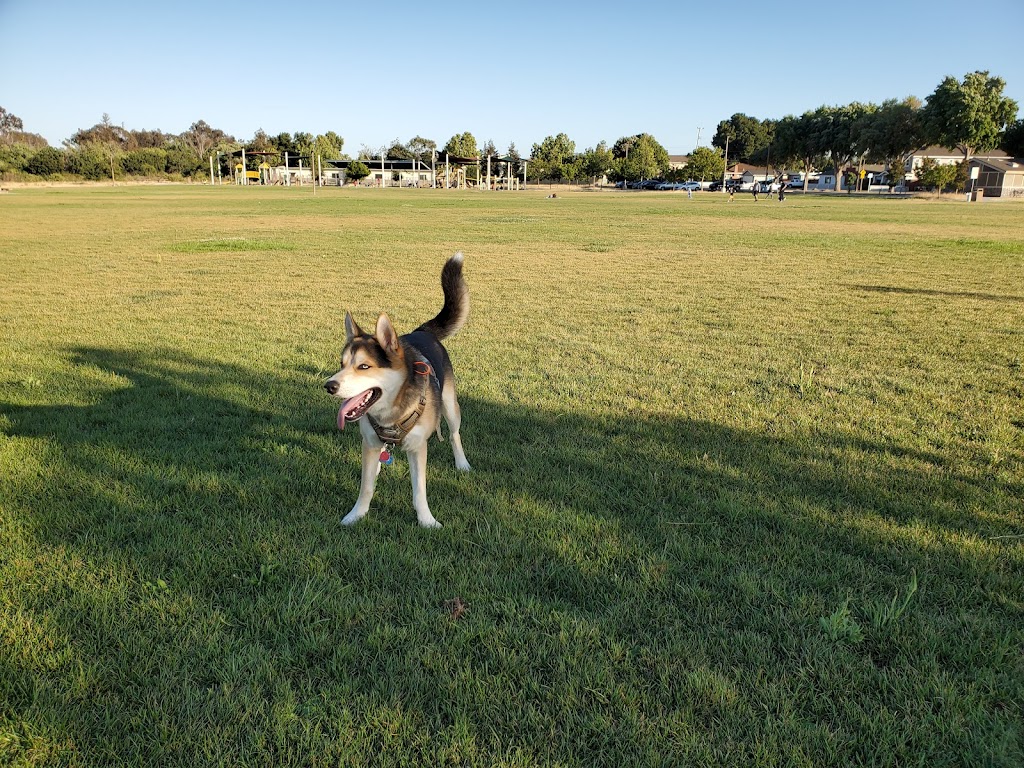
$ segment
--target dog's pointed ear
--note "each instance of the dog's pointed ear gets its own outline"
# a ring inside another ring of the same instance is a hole
[[[356,322],[353,318],[350,312],[346,312],[345,319],[346,343],[347,344],[351,343],[356,336],[363,335],[363,332]]]
[[[375,337],[382,348],[389,353],[394,353],[398,351],[399,347],[398,335],[386,313],[382,313],[376,322]]]

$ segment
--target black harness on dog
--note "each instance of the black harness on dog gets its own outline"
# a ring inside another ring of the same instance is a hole
[[[392,425],[382,425],[367,414],[367,418],[371,427],[377,436],[385,445],[400,446],[409,433],[415,426],[426,406],[427,400],[427,388],[432,381],[440,386],[431,364],[421,360],[416,360],[413,364],[414,372],[424,377],[418,403],[411,413]]]

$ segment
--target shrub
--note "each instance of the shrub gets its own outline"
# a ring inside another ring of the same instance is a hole
[[[84,145],[68,151],[67,158],[67,168],[68,172],[79,175],[90,180],[97,180],[109,178],[110,172],[110,161],[106,150],[98,145]]]
[[[357,182],[370,175],[370,169],[362,162],[357,161],[351,163],[348,167],[346,174],[346,178],[354,182]]]
[[[121,160],[121,166],[126,174],[137,176],[151,176],[164,174],[167,166],[167,154],[165,150],[158,148],[141,148],[126,153]]]
[[[0,173],[5,174],[10,174],[25,171],[29,161],[32,157],[34,151],[28,146],[21,143],[14,143],[12,144],[0,144]]]
[[[28,161],[24,169],[35,176],[49,176],[60,173],[64,170],[65,162],[64,152],[59,149],[47,146],[37,151]]]

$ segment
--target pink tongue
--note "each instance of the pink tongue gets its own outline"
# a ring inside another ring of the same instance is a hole
[[[339,429],[344,430],[347,417],[364,399],[369,391],[368,390],[344,401],[339,411],[337,421]]]

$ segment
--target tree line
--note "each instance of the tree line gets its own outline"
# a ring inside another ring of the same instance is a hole
[[[607,178],[614,182],[660,177],[670,181],[719,179],[724,175],[727,161],[763,166],[780,174],[800,170],[806,183],[811,171],[833,169],[838,190],[842,171],[866,163],[884,163],[890,178],[901,177],[909,156],[932,144],[962,151],[964,158],[959,169],[927,163],[918,174],[924,182],[942,189],[966,177],[966,167],[974,154],[1001,148],[1013,157],[1024,156],[1024,121],[1017,119],[1017,103],[1004,95],[1005,81],[981,70],[958,78],[946,77],[924,101],[912,96],[875,104],[854,102],[846,105],[818,107],[798,115],[760,119],[739,112],[719,123],[710,146],[693,149],[684,168],[671,169],[667,150],[648,133],[621,137],[610,146],[604,141],[578,152],[574,142],[563,132],[533,144],[525,169],[528,180],[579,183]],[[199,119],[181,134],[166,134],[158,130],[129,130],[113,124],[106,113],[99,124],[78,131],[59,148],[50,146],[40,135],[25,132],[22,120],[0,106],[0,178],[32,177],[102,179],[128,176],[202,178],[209,173],[211,156],[220,164],[219,172],[229,176],[238,160],[231,155],[244,147],[252,155],[246,159],[250,171],[263,162],[280,165],[286,153],[292,157],[349,158],[343,152],[344,140],[337,132],[269,135],[260,129],[244,143]],[[396,138],[382,147],[361,146],[357,156],[368,174],[373,159],[416,160],[429,163],[448,156],[481,158],[481,167],[491,160],[509,164],[515,176],[523,174],[524,162],[513,143],[501,153],[490,140],[479,146],[472,133],[455,134],[440,149],[435,141],[418,135],[405,142]],[[466,169],[469,180],[477,179],[476,167]]]

